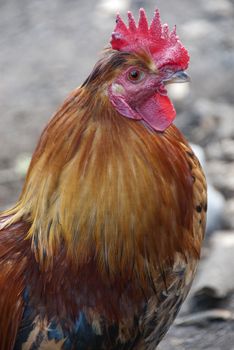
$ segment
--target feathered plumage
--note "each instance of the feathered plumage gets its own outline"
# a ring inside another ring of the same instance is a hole
[[[46,127],[35,150],[20,199],[15,207],[1,214],[0,249],[0,350],[25,349],[67,349],[154,349],[170,326],[190,288],[200,253],[201,242],[204,234],[206,205],[206,188],[204,176],[199,163],[181,133],[172,124],[162,132],[156,131],[143,119],[135,120],[119,112],[119,105],[115,108],[107,89],[129,67],[136,67],[155,74],[152,59],[147,53],[125,52],[108,49],[83,85],[72,93]]]

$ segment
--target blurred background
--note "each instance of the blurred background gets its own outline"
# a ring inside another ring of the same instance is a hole
[[[140,7],[145,7],[149,18],[152,18],[154,9],[159,7],[163,23],[167,22],[171,28],[175,23],[181,40],[190,53],[191,59],[189,71],[192,81],[190,85],[184,84],[171,87],[170,94],[177,108],[176,124],[190,141],[204,166],[209,184],[209,203],[207,235],[198,275],[192,291],[177,320],[160,346],[160,350],[198,350],[202,349],[225,350],[234,350],[234,85],[234,0],[157,0],[153,1],[129,0],[56,0],[52,1],[34,0],[0,0],[0,209],[4,209],[14,203],[20,192],[31,156],[43,127],[71,90],[81,84],[93,67],[103,47],[107,44],[115,23],[115,15],[118,10],[126,19],[126,11],[130,9],[136,16]]]

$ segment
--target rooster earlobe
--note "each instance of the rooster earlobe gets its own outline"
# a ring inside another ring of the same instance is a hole
[[[116,111],[121,115],[128,118],[132,119],[141,120],[142,118],[139,114],[134,111],[127,102],[126,102],[124,97],[120,95],[116,95],[113,91],[113,85],[111,85],[108,90],[108,94],[111,102]]]

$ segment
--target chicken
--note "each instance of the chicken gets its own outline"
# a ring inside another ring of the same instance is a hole
[[[199,258],[206,220],[206,182],[199,162],[179,130],[172,124],[176,113],[167,93],[166,87],[168,83],[189,81],[184,71],[188,66],[189,56],[176,34],[175,28],[171,33],[166,25],[162,25],[157,9],[149,27],[145,12],[141,8],[138,26],[130,12],[128,28],[118,14],[110,46],[104,53],[85,82],[71,94],[45,128],[32,159],[21,195],[15,206],[0,215],[0,350],[74,349],[85,350],[138,349],[153,350],[164,336],[179,310],[190,288]]]

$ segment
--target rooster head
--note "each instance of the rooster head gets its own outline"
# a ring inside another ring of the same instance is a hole
[[[167,94],[166,84],[177,82],[185,82],[189,80],[188,75],[183,71],[188,67],[189,59],[189,55],[176,34],[176,28],[170,32],[167,24],[161,24],[160,15],[157,9],[149,27],[144,9],[140,9],[139,21],[137,26],[131,11],[127,13],[129,22],[127,27],[119,15],[117,15],[116,26],[112,34],[111,43],[112,49],[118,52],[124,56],[129,55],[128,63],[124,67],[112,81],[108,89],[108,93],[111,103],[122,116],[137,120],[142,120],[153,129],[159,131],[164,131],[174,120],[176,113],[172,103]]]

